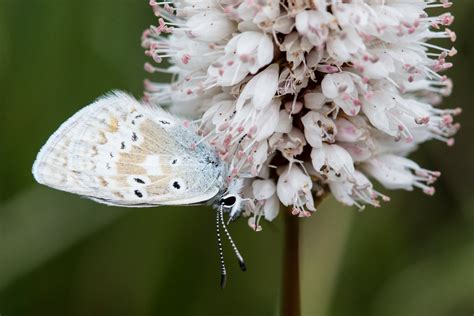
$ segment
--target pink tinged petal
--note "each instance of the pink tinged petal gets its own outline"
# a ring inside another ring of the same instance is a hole
[[[331,167],[336,171],[340,171],[346,168],[348,172],[353,173],[355,172],[353,161],[351,157],[347,151],[341,147],[335,144],[331,145],[323,144],[327,153],[327,158]]]
[[[253,165],[256,166],[260,166],[264,164],[268,157],[268,143],[267,141],[263,141],[259,143],[258,147],[254,150],[253,155]]]
[[[262,37],[259,43],[257,57],[258,63],[260,67],[262,67],[270,63],[273,59],[274,54],[273,50],[274,48],[272,38],[266,35]]]
[[[255,50],[257,49],[261,39],[264,34],[259,32],[248,31],[248,32],[241,33],[238,37],[238,40],[236,48],[236,54],[240,56],[251,55],[253,55]]]
[[[289,16],[280,16],[275,22],[273,26],[273,28],[276,32],[285,34],[289,34],[293,29],[294,25],[294,20]]]
[[[352,56],[360,51],[366,50],[365,46],[359,34],[352,28],[346,28],[337,35],[329,37],[327,43],[327,50],[330,56],[334,58],[340,62],[345,62],[350,60]]]
[[[321,10],[303,10],[296,14],[295,25],[297,30],[299,34],[304,36],[308,39],[310,43],[317,47],[321,46],[326,40],[329,34],[329,25],[334,18],[331,14],[325,11]]]
[[[311,93],[306,93],[304,96],[304,106],[309,109],[313,110],[317,110],[322,109],[322,108],[325,103],[327,99],[323,93],[319,92],[309,92]]]
[[[322,115],[316,112],[311,111],[301,118],[301,122],[303,123],[304,127],[304,131],[305,137],[309,144],[314,148],[322,148],[322,139],[321,134],[322,130],[320,126],[322,125],[317,123],[318,121],[321,122],[320,118]]]
[[[421,168],[419,165],[407,158],[389,154],[388,154],[375,157],[362,165],[364,169],[386,187],[390,189],[402,189],[411,190],[415,187],[422,189],[424,193],[431,195],[435,192],[434,188],[430,186],[440,176],[439,172],[432,171]]]
[[[207,111],[206,112],[203,116],[203,120],[207,120],[208,117],[210,117],[211,121],[214,125],[218,126],[228,121],[231,116],[234,109],[233,101],[229,100],[224,100],[222,101],[217,103]]]
[[[354,205],[354,201],[352,197],[351,198],[352,189],[354,185],[351,183],[347,181],[339,181],[335,182],[329,182],[328,184],[331,192],[335,199],[344,204],[349,206],[353,206]]]
[[[226,55],[235,55],[235,53],[237,49],[237,45],[240,39],[240,37],[238,34],[237,36],[233,36],[230,40],[225,46],[224,51]]]
[[[298,201],[298,198],[302,203],[309,204],[311,207],[312,198],[311,194],[312,182],[309,176],[304,173],[298,166],[292,164],[291,168],[288,166],[283,169],[283,171],[278,180],[277,187],[277,193],[280,200],[285,206],[294,205],[295,201]],[[301,207],[305,205],[296,205]]]
[[[276,194],[275,194],[270,197],[270,198],[266,200],[264,205],[263,208],[264,214],[264,218],[268,221],[273,221],[277,216],[279,212],[280,205],[279,200]]]
[[[326,163],[326,154],[323,148],[322,147],[320,148],[313,148],[311,153],[312,165],[316,172],[320,173],[321,169],[322,170]]]
[[[289,139],[293,142],[296,143],[301,144],[303,147],[306,143],[306,141],[304,135],[301,131],[301,130],[295,127],[293,127],[291,131],[287,134]]]
[[[366,160],[372,157],[373,156],[373,152],[366,142],[362,141],[363,142],[351,143],[339,143],[339,145],[345,149],[350,155],[354,162],[361,162]]]
[[[300,113],[303,108],[303,103],[299,101],[286,101],[284,107],[288,114],[289,113],[293,115]]]
[[[290,161],[294,161],[295,157],[296,156],[301,154],[306,143],[304,135],[298,128],[294,127],[289,133],[285,134],[274,134],[269,140],[271,148],[275,149],[280,151],[284,157]]]
[[[203,9],[216,8],[220,7],[220,5],[219,1],[215,0],[186,0],[185,2],[188,6],[193,8],[194,9]]]
[[[392,136],[396,136],[397,132],[397,128],[393,126],[390,122],[388,111],[392,108],[396,106],[395,102],[391,96],[387,93],[380,92],[376,91],[369,99],[365,99],[362,105],[362,109],[364,113],[368,118],[371,124],[379,129],[384,132]]]
[[[238,7],[237,12],[236,12],[239,18],[245,21],[252,19],[255,14],[256,9],[250,4],[246,3],[248,2],[244,2]]]
[[[275,131],[278,125],[279,120],[279,116],[280,100],[272,100],[269,106],[264,111],[260,112],[259,116],[257,119],[256,125],[258,126],[258,130],[255,136],[256,141],[261,141],[271,136]]]
[[[339,90],[338,83],[334,78],[335,74],[326,74],[321,83],[322,91],[325,97],[332,99],[336,98],[340,94]]]
[[[292,117],[287,111],[283,110],[282,109],[279,113],[279,117],[278,124],[276,128],[275,132],[280,133],[288,133],[291,131],[292,127]]]
[[[360,209],[364,209],[364,204],[370,204],[376,207],[380,206],[378,199],[380,197],[385,201],[389,201],[389,198],[374,190],[372,184],[364,174],[356,170],[353,178],[350,182],[346,180],[334,182],[330,181],[328,184],[331,191],[335,198],[342,203],[350,206],[355,205]]]
[[[389,189],[404,189],[409,191],[413,190],[413,181],[414,183],[413,174],[409,170],[402,167],[396,164],[388,163],[383,156],[368,160],[363,166],[364,170],[378,181],[385,187]]]
[[[279,199],[283,205],[288,206],[292,204],[293,202],[293,197],[295,196],[296,192],[294,188],[292,188],[290,183],[288,182],[287,175],[281,175],[278,180],[277,187],[277,194],[279,198]]]
[[[346,46],[342,40],[339,37],[335,36],[336,37],[331,37],[328,39],[327,46],[327,50],[329,54],[329,55],[333,56],[336,60],[342,61],[346,61],[350,59],[350,54]]]
[[[254,75],[258,70],[267,65],[273,60],[273,42],[270,36],[260,32],[248,31],[235,36],[227,45],[225,50],[227,54],[235,54],[243,65],[242,67]]]
[[[364,64],[364,76],[373,79],[382,79],[388,77],[391,73],[395,72],[395,68],[393,59],[385,54],[382,54],[376,63],[370,61]]]
[[[356,142],[362,140],[365,131],[359,128],[355,125],[349,120],[344,118],[338,118],[335,123],[337,128],[336,140],[340,142]]]
[[[324,50],[316,49],[312,49],[308,55],[307,54],[306,60],[307,66],[310,68],[316,68],[321,61],[324,56]]]
[[[236,84],[243,80],[248,74],[248,68],[242,66],[242,62],[234,55],[230,56],[230,57],[226,55],[218,59],[216,63],[212,64],[208,67],[207,72],[208,76],[216,80],[217,85],[224,86],[231,86]]]
[[[307,11],[303,11],[299,13],[298,13],[295,20],[295,26],[299,33],[304,34],[307,32],[308,32],[309,24],[308,26],[309,18],[309,12]]]
[[[317,172],[328,177],[330,180],[335,181],[339,179],[343,179],[348,177],[352,177],[355,170],[354,167],[353,161],[349,153],[344,149],[338,145],[334,144],[330,145],[323,143],[322,148],[313,148],[311,155],[313,166]]]
[[[189,32],[192,38],[199,41],[210,42],[217,42],[232,34],[235,30],[235,24],[230,20],[223,14],[217,10],[206,10],[192,16],[189,19],[186,23],[186,26],[191,30]]]
[[[328,98],[333,99],[339,97],[343,93],[352,93],[355,88],[354,83],[350,75],[346,73],[337,73],[333,74],[326,74],[323,79],[321,83],[322,93]]]
[[[257,180],[259,179],[252,181],[252,190],[254,198],[258,200],[265,200],[269,198],[276,193],[276,186],[273,180]]]
[[[236,103],[236,108],[238,112],[245,102],[250,99],[252,100],[252,105],[258,110],[262,110],[267,107],[270,103],[276,92],[278,85],[278,76],[279,66],[276,64],[272,64],[263,71],[255,76],[247,83],[245,87],[240,94],[238,99]]]
[[[304,130],[305,136],[308,142],[312,147],[316,148],[320,148],[322,145],[322,141],[330,142],[330,143],[334,142],[334,138],[337,132],[336,127],[332,119],[326,117],[318,112],[312,111],[303,116],[301,120],[304,126]]]

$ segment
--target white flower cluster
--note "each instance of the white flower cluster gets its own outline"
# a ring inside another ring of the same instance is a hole
[[[388,189],[411,189],[418,187],[428,194],[434,194],[432,184],[440,174],[423,168],[405,157],[421,143],[434,138],[453,145],[451,137],[460,127],[452,119],[460,110],[441,110],[432,106],[451,93],[451,80],[439,73],[453,65],[445,60],[457,52],[454,48],[447,49],[427,42],[432,39],[446,38],[454,42],[455,34],[445,26],[452,24],[453,16],[449,13],[429,17],[427,10],[438,7],[448,8],[452,3],[444,0],[188,0],[162,1],[151,0],[150,3],[160,23],[145,30],[142,40],[147,54],[158,63],[167,58],[169,66],[162,68],[147,63],[144,68],[150,72],[164,72],[172,75],[172,84],[146,82],[145,98],[152,103],[169,105],[171,111],[198,119],[201,135],[214,146],[230,167],[230,176],[248,178],[244,193],[248,199],[245,208],[251,226],[258,231],[261,216],[271,221],[277,215],[279,203],[293,208],[293,214],[306,217],[316,210],[314,199],[329,191],[340,202],[361,208],[366,204],[376,206],[387,197],[376,191],[368,177],[375,179]]]

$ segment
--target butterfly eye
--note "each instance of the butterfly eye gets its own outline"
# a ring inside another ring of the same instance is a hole
[[[235,196],[229,196],[225,198],[224,197],[221,201],[221,204],[225,207],[229,207],[229,208],[233,206],[236,202],[236,200],[237,200]]]

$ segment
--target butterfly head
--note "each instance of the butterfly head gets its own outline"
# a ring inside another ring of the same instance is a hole
[[[215,206],[217,208],[222,208],[224,212],[229,213],[229,222],[236,220],[240,216],[242,209],[242,205],[244,200],[241,195],[241,191],[243,186],[243,181],[235,179],[231,182],[227,188],[217,200],[216,199]]]
[[[242,200],[241,196],[238,194],[233,193],[229,193],[221,197],[218,203],[219,203],[219,207],[223,207],[224,211],[229,213],[229,221],[233,221],[239,217],[241,212],[241,208]]]

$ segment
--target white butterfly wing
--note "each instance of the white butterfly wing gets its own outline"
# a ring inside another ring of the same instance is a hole
[[[224,167],[212,148],[204,142],[194,146],[200,139],[191,128],[185,128],[182,122],[162,109],[149,107],[140,103],[130,96],[122,92],[116,92],[98,100],[78,112],[59,127],[40,151],[33,167],[33,175],[38,182],[57,189],[82,195],[105,204],[132,207],[181,204],[193,204],[207,201],[216,196],[222,187]]]

